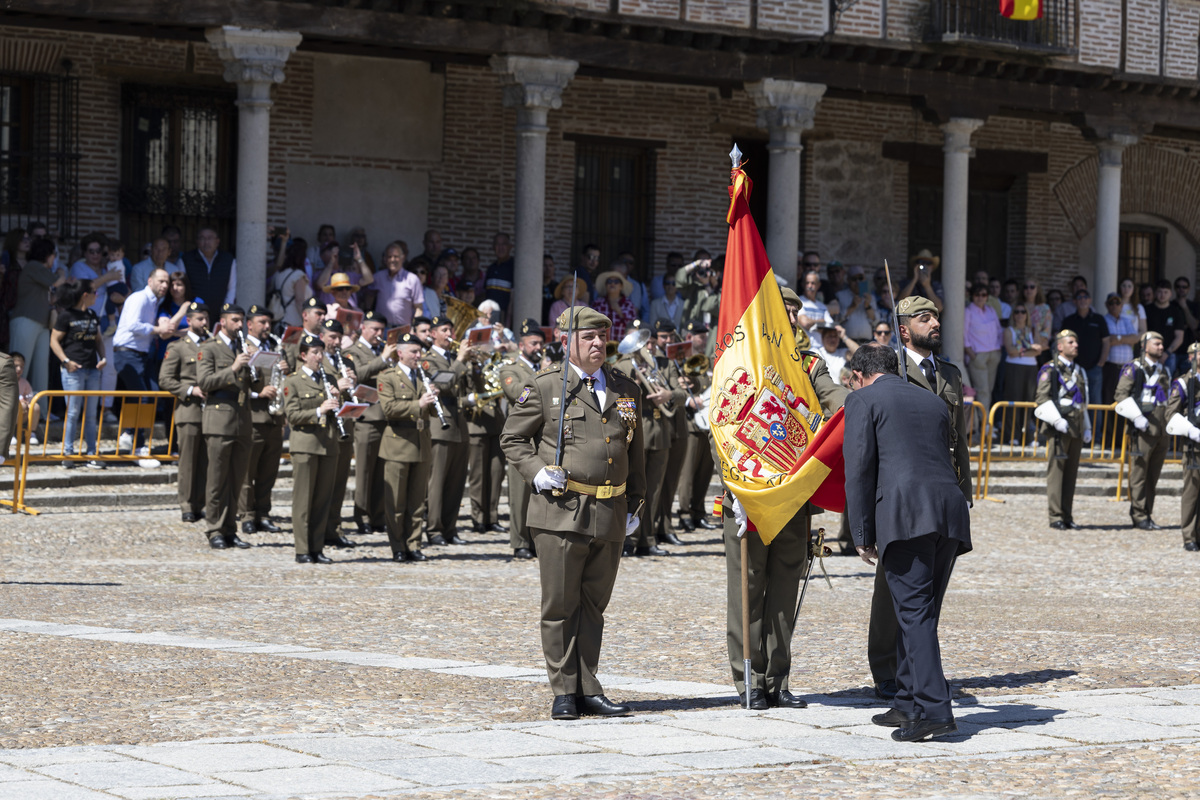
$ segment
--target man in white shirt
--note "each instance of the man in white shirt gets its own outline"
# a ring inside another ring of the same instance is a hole
[[[127,280],[128,289],[131,294],[140,291],[146,287],[149,276],[155,269],[165,269],[168,273],[180,270],[180,264],[169,261],[170,245],[167,239],[159,237],[152,243],[149,256],[133,266]]]
[[[803,292],[800,297],[801,307],[798,321],[800,327],[806,330],[811,330],[820,323],[830,326],[835,324],[829,311],[818,295],[821,284],[820,272],[813,270],[806,273],[803,280]]]
[[[839,381],[841,371],[848,360],[858,348],[858,344],[848,337],[841,326],[829,325],[823,323],[816,326],[820,336],[820,344],[815,347],[814,351],[825,360],[831,377]]]
[[[169,339],[175,332],[169,318],[158,318],[158,307],[168,288],[169,278],[165,270],[157,269],[149,275],[146,288],[129,296],[124,304],[113,341],[113,357],[120,388],[126,391],[150,391],[148,368],[158,338]],[[145,444],[145,429],[140,427],[137,431],[136,454],[140,457],[139,466],[152,469],[161,465],[158,461],[149,458],[149,448]],[[135,446],[132,432],[127,430],[121,433],[118,452],[127,451]]]

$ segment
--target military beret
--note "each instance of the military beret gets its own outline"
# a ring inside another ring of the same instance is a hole
[[[338,334],[344,334],[344,329],[342,323],[336,319],[329,318],[323,321],[322,326],[323,330],[331,331]]]
[[[324,347],[324,342],[318,337],[307,333],[303,335],[299,345],[305,348]]]
[[[312,296],[302,305],[302,310],[308,310],[312,309],[319,310],[323,312],[327,311],[325,304],[320,301],[316,296]]]
[[[373,310],[365,312],[363,319],[364,323],[369,322],[373,322],[381,324],[387,327],[388,323],[387,319],[381,314]]]
[[[424,316],[417,316],[412,318],[411,323],[411,327],[415,329],[418,326],[422,324],[428,324],[432,326],[433,320],[428,317]]]
[[[1187,352],[1189,356],[1195,353],[1200,352],[1200,342],[1195,342],[1189,346]]]
[[[1143,334],[1141,342],[1145,342],[1152,339],[1156,339],[1161,341],[1165,341],[1161,334],[1153,331],[1148,331],[1147,333]]]
[[[1065,338],[1072,337],[1078,339],[1078,336],[1074,330],[1064,328],[1058,332],[1056,336],[1056,340],[1060,340]]]
[[[564,310],[560,315],[557,321],[558,328],[564,332],[568,330],[571,317],[574,316],[574,330],[595,329],[602,328],[606,329],[611,327],[611,321],[602,313],[589,307],[576,306]]]
[[[430,324],[432,328],[441,327],[439,326],[447,325],[454,327],[455,323],[450,317],[442,315],[438,315],[431,320]]]
[[[676,331],[676,327],[671,320],[664,318],[659,318],[654,323],[653,329],[655,333],[672,333]]]
[[[519,334],[522,337],[530,335],[536,335],[544,337],[544,332],[538,320],[530,318],[526,318],[520,325]]]
[[[802,305],[802,302],[799,296],[792,288],[785,286],[779,288],[780,289],[784,303],[794,305],[798,307]]]
[[[413,333],[409,332],[398,337],[397,344],[412,344],[424,348],[425,345],[423,341]]]
[[[274,318],[272,312],[266,307],[255,304],[250,307],[248,313],[248,317],[265,316]]]
[[[208,306],[201,302],[192,302],[188,308],[188,314],[197,313],[208,313],[209,311]]]
[[[691,320],[684,324],[684,329],[689,333],[705,333],[710,330],[709,326],[701,320]]]
[[[898,303],[896,309],[897,316],[908,317],[917,316],[924,313],[931,313],[936,316],[939,313],[935,304],[929,299],[919,296],[914,295],[901,299]]]
[[[245,315],[244,309],[237,304],[227,303],[222,306],[221,313],[223,315],[229,315],[236,314]]]

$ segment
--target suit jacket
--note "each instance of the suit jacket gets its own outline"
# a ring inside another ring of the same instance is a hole
[[[249,395],[251,387],[250,367],[243,367],[235,372],[232,368],[235,355],[229,346],[218,336],[214,336],[201,345],[197,357],[197,379],[201,388],[207,395],[204,406],[202,422],[202,434],[237,437],[248,435],[250,422]]]
[[[426,461],[431,458],[430,416],[432,408],[420,408],[419,397],[425,392],[418,379],[415,384],[397,367],[386,371],[378,377],[379,404],[388,423],[380,447],[379,456],[382,460],[410,463]]]
[[[160,369],[159,382],[161,389],[174,395],[179,401],[176,407],[174,417],[175,423],[187,423],[198,424],[202,422],[203,414],[203,401],[198,397],[188,393],[192,387],[198,385],[197,372],[197,357],[201,346],[186,336],[173,341],[168,347]]]
[[[328,396],[315,377],[307,375],[302,369],[286,378],[283,385],[284,401],[284,413],[291,431],[289,442],[289,452],[298,454],[333,455],[337,453],[337,434],[328,414],[317,415],[316,409],[320,407]]]
[[[378,375],[393,366],[377,354],[359,337],[351,347],[343,351],[343,356],[349,359],[351,363],[359,384],[372,387],[378,389]],[[359,419],[365,422],[382,423],[386,420],[380,403],[376,402],[371,404]]]
[[[0,449],[0,457],[7,458],[8,446],[10,441],[15,433],[20,406],[19,399],[19,384],[13,359],[7,353],[0,353]]]
[[[607,386],[604,407],[599,409],[574,368],[570,371],[565,409],[559,406],[564,365],[558,364],[539,372],[532,385],[523,389],[510,410],[499,444],[508,460],[530,484],[541,469],[554,463],[560,416],[570,427],[570,436],[564,436],[563,465],[570,479],[593,486],[627,486],[622,496],[602,499],[568,490],[558,498],[547,492],[534,492],[527,506],[527,523],[531,528],[578,533],[611,542],[625,541],[625,516],[645,497],[646,485],[639,386],[618,370],[603,366]]]
[[[442,430],[439,423],[431,433],[431,440],[441,442],[464,442],[467,435],[464,415],[459,406],[459,399],[465,392],[464,377],[466,373],[466,365],[451,354],[452,361],[443,356],[431,347],[422,357],[421,364],[431,381],[438,371],[454,373],[454,377],[449,383],[441,384],[434,383],[447,420],[450,424],[449,428]]]
[[[920,366],[905,350],[907,360],[907,373],[909,382],[932,392],[943,399],[951,413],[951,450],[960,489],[968,502],[973,501],[972,470],[968,446],[968,430],[965,412],[961,373],[954,365],[934,356],[935,372],[935,386],[930,386]]]
[[[970,525],[967,502],[960,490],[950,455],[951,417],[945,402],[927,391],[905,382],[897,375],[880,375],[872,384],[849,394],[845,403],[845,428],[843,449],[846,479],[846,508],[850,530],[856,546],[877,546],[881,559],[888,544],[937,532],[959,542],[959,554],[971,550]]]

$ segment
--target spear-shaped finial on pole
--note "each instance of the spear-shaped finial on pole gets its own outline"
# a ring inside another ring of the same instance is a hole
[[[742,153],[735,142],[729,154],[732,164],[732,169],[736,169],[740,168],[742,161]]]

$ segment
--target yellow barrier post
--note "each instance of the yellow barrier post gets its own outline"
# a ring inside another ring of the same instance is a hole
[[[27,449],[28,429],[29,425],[26,421],[26,415],[17,413],[17,427],[15,432],[16,454],[12,460],[5,459],[4,467],[11,467],[14,471],[12,500],[0,500],[0,505],[9,506],[14,514],[21,510],[35,516],[38,512],[24,506],[20,497],[22,467],[24,459],[24,454]],[[31,418],[33,411],[33,404],[31,402],[29,414]],[[3,445],[6,449],[8,445],[6,441]]]

